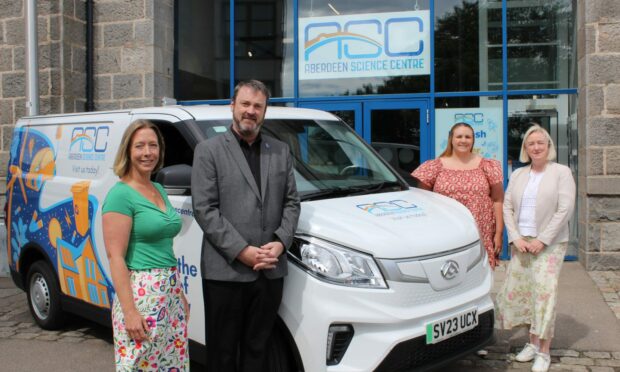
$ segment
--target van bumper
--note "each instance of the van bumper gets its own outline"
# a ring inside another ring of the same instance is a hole
[[[389,282],[389,289],[366,289],[345,287],[326,283],[310,275],[296,265],[289,265],[289,274],[285,281],[284,295],[286,299],[282,304],[279,312],[295,341],[306,371],[405,371],[430,369],[449,362],[463,355],[479,349],[493,339],[494,313],[490,292],[493,281],[491,272],[487,266],[479,265],[469,273],[466,282],[451,290],[437,292],[429,289],[426,284]],[[426,345],[426,324],[454,315],[471,308],[477,308],[479,316],[479,324],[475,328],[435,344]],[[340,362],[335,365],[327,365],[326,357],[328,332],[329,326],[335,324],[344,324],[353,326],[354,335]]]

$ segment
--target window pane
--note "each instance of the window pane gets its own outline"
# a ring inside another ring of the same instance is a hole
[[[501,89],[501,4],[494,4],[490,9],[487,2],[460,0],[449,0],[445,1],[435,1],[435,85],[437,91],[472,91],[496,89]],[[488,83],[492,83],[492,87],[488,87]],[[499,86],[494,85],[499,82]]]
[[[264,0],[259,2],[255,1],[235,1],[235,78],[236,82],[249,79],[257,79],[263,81],[270,89],[274,97],[293,96],[293,86],[292,71],[293,67],[292,20],[292,6],[285,0]]]
[[[175,43],[177,47],[177,58],[175,88],[175,95],[178,100],[185,100],[230,98],[229,84],[230,68],[229,48],[230,44],[229,23],[229,2],[221,0],[206,1],[200,0],[185,0],[177,2],[178,8],[176,23],[179,31]]]
[[[576,0],[554,0],[550,1],[526,0],[513,1],[509,0],[507,4],[508,38],[508,79],[509,89],[558,89],[571,87],[571,77],[574,73],[576,53],[574,46],[574,26],[576,6]]]
[[[301,97],[428,92],[430,88],[430,74],[425,72],[430,60],[430,52],[428,58],[424,58],[425,53],[430,50],[430,46],[424,44],[422,35],[429,32],[427,23],[422,18],[416,19],[416,11],[424,11],[424,16],[429,14],[429,0],[401,0],[387,1],[365,0],[299,0],[299,14],[300,74],[299,89]],[[325,54],[329,55],[329,63],[321,56]],[[390,64],[395,60],[400,61],[398,66]],[[401,59],[395,55],[409,57]]]

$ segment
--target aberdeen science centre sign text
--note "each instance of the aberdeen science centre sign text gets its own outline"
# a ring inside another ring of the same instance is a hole
[[[299,80],[364,77],[416,75],[430,75],[430,55],[429,10],[424,11],[415,11],[304,18],[299,20],[301,42],[299,44]]]

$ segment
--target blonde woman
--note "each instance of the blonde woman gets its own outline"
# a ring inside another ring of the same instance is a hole
[[[139,120],[132,123],[125,132],[114,163],[114,171],[121,180],[111,188],[103,205],[103,234],[115,291],[112,314],[116,367],[117,371],[151,370],[156,371],[189,371],[187,332],[189,307],[180,285],[176,268],[177,263],[172,247],[172,240],[181,230],[181,220],[169,201],[162,186],[150,180],[153,172],[161,168],[163,163],[164,143],[158,128],[148,121]]]
[[[535,124],[526,131],[521,148],[520,161],[529,165],[515,171],[511,176],[504,200],[503,212],[512,254],[505,281],[497,296],[497,319],[496,324],[499,328],[508,329],[523,325],[529,327],[529,341],[515,359],[520,362],[528,362],[534,360],[532,372],[546,372],[550,366],[550,345],[554,333],[555,313],[559,277],[569,237],[569,229],[568,222],[573,213],[576,188],[571,171],[568,167],[555,163],[556,151],[552,140],[546,130]]]

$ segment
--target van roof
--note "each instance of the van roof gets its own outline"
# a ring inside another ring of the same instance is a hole
[[[111,114],[143,114],[147,113],[158,114],[168,114],[183,118],[189,114],[197,120],[226,120],[231,119],[231,111],[229,105],[214,105],[203,104],[199,105],[190,105],[186,106],[176,105],[167,106],[117,110],[88,112],[74,113],[70,113],[23,117],[22,119],[49,118],[58,117],[70,117],[86,115]],[[337,120],[333,114],[323,111],[312,109],[274,106],[269,106],[266,113],[267,119],[308,119]]]

